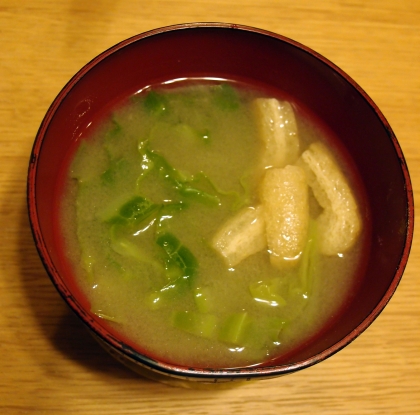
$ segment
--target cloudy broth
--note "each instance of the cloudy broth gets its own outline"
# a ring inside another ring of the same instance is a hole
[[[212,239],[224,223],[242,209],[260,205],[259,185],[265,172],[261,168],[263,145],[259,137],[252,102],[267,93],[235,83],[187,82],[171,88],[158,87],[142,91],[114,111],[92,135],[81,140],[67,173],[65,189],[60,202],[60,227],[65,243],[65,252],[72,264],[79,285],[89,300],[92,312],[142,350],[167,362],[196,367],[234,367],[260,364],[287,354],[311,338],[337,316],[355,285],[356,275],[361,263],[366,231],[362,231],[356,244],[346,253],[334,256],[316,255],[316,268],[302,287],[298,269],[280,269],[271,264],[268,249],[263,249],[247,257],[234,266],[229,266],[212,244]],[[301,152],[316,140],[330,145],[330,138],[294,104]],[[356,173],[343,155],[335,153],[352,185],[358,182]],[[322,209],[309,191],[311,214],[315,220]],[[356,188],[354,192],[360,203],[360,189]],[[272,290],[268,296],[260,293]]]

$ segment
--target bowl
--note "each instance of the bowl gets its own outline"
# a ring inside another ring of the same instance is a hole
[[[204,383],[222,383],[241,380],[272,378],[295,372],[325,360],[353,341],[371,324],[384,308],[397,288],[407,262],[413,235],[414,213],[412,187],[403,154],[392,129],[379,109],[355,81],[327,59],[307,47],[280,35],[241,25],[218,23],[191,23],[157,29],[127,39],[99,55],[80,70],[60,92],[46,113],[35,139],[29,165],[27,195],[30,222],[36,246],[47,273],[64,300],[109,353],[136,371],[158,380],[181,384]],[[372,230],[371,239],[365,248],[370,251],[359,286],[346,305],[344,312],[334,318],[324,330],[285,359],[258,366],[227,368],[195,368],[169,363],[149,355],[128,341],[90,311],[88,301],[77,284],[57,241],[57,220],[56,215],[57,181],[70,149],[79,138],[88,133],[92,123],[123,99],[150,85],[187,78],[232,79],[282,91],[307,108],[335,134],[352,159],[363,181]]]

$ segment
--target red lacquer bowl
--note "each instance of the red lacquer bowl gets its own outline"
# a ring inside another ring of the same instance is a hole
[[[30,222],[38,251],[50,278],[66,302],[107,350],[124,363],[138,371],[161,380],[211,382],[221,382],[273,377],[291,373],[323,361],[353,341],[371,324],[387,304],[397,287],[408,259],[413,234],[414,218],[413,194],[408,171],[401,149],[391,128],[378,108],[361,88],[347,75],[328,60],[306,47],[282,36],[254,28],[220,23],[193,23],[161,28],[128,39],[101,54],[79,71],[61,91],[50,107],[41,125],[33,147],[28,173],[28,202]],[[265,366],[229,369],[199,369],[169,364],[144,353],[90,312],[88,301],[80,291],[56,241],[57,225],[52,214],[56,208],[57,179],[71,147],[104,112],[116,103],[149,85],[189,77],[209,77],[240,80],[281,91],[306,107],[338,137],[352,159],[362,179],[367,196],[366,204],[370,213],[372,232],[367,263],[357,291],[346,306],[345,311],[319,335],[288,357]]]

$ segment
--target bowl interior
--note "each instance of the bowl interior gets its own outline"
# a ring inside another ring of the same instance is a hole
[[[280,370],[291,370],[291,366],[312,364],[334,353],[360,334],[374,319],[390,298],[400,280],[408,255],[412,234],[413,206],[409,177],[400,148],[392,131],[381,113],[361,89],[339,69],[312,51],[290,40],[255,29],[225,25],[188,25],[179,27],[154,31],[128,40],[105,52],[86,66],[66,85],[50,108],[40,128],[34,147],[29,172],[28,187],[30,218],[38,250],[53,281],[74,310],[98,334],[118,347],[119,342],[91,316],[86,309],[87,301],[79,291],[55,243],[55,222],[50,219],[54,208],[57,178],[71,146],[113,104],[147,86],[178,78],[199,77],[211,77],[241,80],[265,87],[281,90],[309,109],[338,136],[352,158],[364,182],[372,225],[372,236],[369,259],[361,285],[348,308],[324,334],[282,363]]]

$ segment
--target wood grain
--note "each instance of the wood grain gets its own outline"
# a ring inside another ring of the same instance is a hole
[[[103,50],[128,37],[160,26],[191,21],[226,21],[254,26],[280,33],[311,47],[331,60],[352,76],[380,107],[392,126],[405,153],[417,199],[420,191],[420,0],[327,0],[323,1],[247,0],[168,0],[164,1],[96,0],[0,0],[0,147],[1,151],[0,174],[0,413],[5,414],[194,414],[243,413],[280,414],[420,414],[420,251],[416,231],[410,260],[400,286],[386,309],[368,330],[350,346],[321,364],[291,376],[251,383],[228,390],[208,391],[173,388],[141,378],[118,364],[102,350],[63,303],[50,282],[37,256],[28,224],[25,199],[27,166],[32,143],[43,116],[56,95],[75,72]]]

